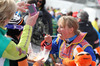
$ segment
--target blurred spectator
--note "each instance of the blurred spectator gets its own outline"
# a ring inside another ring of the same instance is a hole
[[[98,22],[98,18],[96,17],[94,21],[92,23],[93,27],[99,32]]]
[[[99,46],[93,50],[95,51],[95,52],[97,65],[99,65],[100,61],[100,37],[99,28],[97,22],[98,24],[98,18],[96,17],[94,21],[93,20],[92,24],[98,35],[99,39]]]
[[[45,9],[45,3],[46,3],[46,0],[37,0],[37,6],[41,12],[42,11],[43,14],[42,19],[43,22],[46,25],[46,29],[48,29],[48,34],[52,35],[52,16],[48,13],[48,11]],[[49,29],[47,28],[48,25]],[[47,24],[47,25],[46,24]]]
[[[57,11],[55,14],[55,19],[57,23],[58,20],[62,15],[61,11]]]
[[[67,16],[72,16],[73,14],[72,10],[71,12],[70,10],[67,14]]]
[[[78,13],[79,28],[82,32],[87,32],[87,34],[85,38],[92,46],[95,52],[95,55],[96,55],[96,62],[98,66],[99,63],[100,62],[100,57],[99,57],[99,54],[98,55],[97,48],[99,48],[100,51],[100,47],[99,47],[99,34],[98,34],[98,31],[95,28],[94,29],[92,25],[91,22],[88,21],[89,16],[88,13],[86,11],[82,11]],[[100,52],[99,53],[100,53]],[[98,61],[98,62],[97,62]]]
[[[76,11],[77,12],[73,12],[72,16],[75,18],[77,18],[77,16],[78,12]]]
[[[53,35],[57,35],[57,29],[58,25],[57,27],[57,21],[53,19],[52,18],[52,22],[53,30]]]
[[[34,0],[29,0],[28,3],[30,4],[34,4],[35,2],[37,10],[37,11],[41,12],[39,13],[39,17],[38,17],[36,25],[32,28],[34,28],[33,31],[31,40],[32,44],[36,44],[34,45],[39,46],[41,41],[42,41],[45,34],[50,34],[51,36],[53,32],[52,25],[52,17],[45,8],[44,6],[46,2],[45,0],[39,0],[35,1],[37,0],[32,1]],[[39,50],[39,49],[38,48],[38,50]]]
[[[54,9],[52,6],[49,13],[51,14],[51,15],[53,19],[55,18],[55,14]]]
[[[42,41],[45,34],[50,34],[51,36],[53,32],[52,23],[52,17],[49,13],[45,8],[44,6],[46,2],[46,0],[37,0],[37,1],[36,5],[40,12],[41,12],[40,16],[41,15],[38,19],[37,22],[39,23],[35,25],[32,35],[32,41],[31,39],[32,43],[33,44],[40,45],[41,40]],[[40,27],[40,28],[39,29],[39,27]],[[42,30],[42,28],[43,28],[43,29]]]
[[[66,16],[67,14],[67,10],[65,9],[63,9],[61,10],[62,16]]]
[[[89,16],[88,13],[86,11],[82,11],[78,13],[78,20],[79,20],[79,28],[82,32],[87,32],[87,34],[85,38],[92,46],[95,51],[97,47],[98,48],[99,47],[99,41],[100,39],[99,39],[99,32],[92,26],[91,22],[88,21]],[[96,60],[98,60],[97,64],[98,64],[98,62],[100,62],[100,58],[99,58],[99,55],[97,54],[97,52],[95,52],[95,55],[96,55]],[[99,60],[98,59],[99,59]]]
[[[99,46],[99,39],[97,33],[93,27],[91,23],[91,22],[88,21],[89,16],[87,12],[86,11],[82,11],[80,12],[79,12],[77,16],[78,16],[79,26],[79,30],[83,32],[87,32],[87,34],[85,38],[92,46],[93,48],[94,49]]]

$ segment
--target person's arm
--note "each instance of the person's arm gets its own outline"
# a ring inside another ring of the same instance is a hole
[[[27,52],[30,41],[31,37],[32,29],[32,25],[33,27],[36,23],[37,17],[38,19],[39,12],[33,16],[31,16],[29,15],[28,19],[26,21],[26,25],[24,27],[22,35],[19,43],[18,44],[17,46],[14,42],[11,41],[5,50],[2,55],[3,58],[8,58],[9,59],[16,60],[21,58],[25,56]]]
[[[51,53],[50,56],[52,60],[54,65],[55,65],[56,62],[53,55]]]
[[[11,60],[16,60],[26,56],[27,50],[28,52],[28,47],[29,45],[32,32],[32,27],[28,25],[25,25],[24,28],[20,41],[17,46],[13,41],[11,41],[3,53],[2,57],[4,58],[13,59]]]
[[[59,44],[57,42],[58,38],[54,38],[52,41],[52,47],[50,53],[51,54],[53,54],[60,51],[58,49],[59,47],[58,48]]]
[[[46,49],[50,50],[50,54],[54,54],[54,53],[58,52],[58,45],[56,41],[58,39],[56,38],[52,40],[52,37],[50,35],[46,35],[45,38],[46,39],[41,42],[41,50],[45,45]],[[47,44],[48,42],[49,44],[50,45]]]

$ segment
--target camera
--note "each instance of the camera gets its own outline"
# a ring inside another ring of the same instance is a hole
[[[37,9],[35,8],[35,4],[32,4],[28,6],[29,11],[31,16],[35,15],[37,13]]]

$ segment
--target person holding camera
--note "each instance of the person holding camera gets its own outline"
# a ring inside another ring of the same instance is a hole
[[[40,13],[35,14],[37,15],[31,16],[29,14],[28,20],[27,18],[26,24],[23,29],[23,30],[19,43],[18,42],[17,46],[15,42],[11,40],[12,39],[5,36],[5,35],[7,31],[5,28],[5,27],[9,22],[12,18],[15,12],[16,12],[16,8],[18,10],[24,11],[25,12],[26,7],[27,9],[28,4],[26,4],[23,2],[18,3],[16,7],[16,4],[14,0],[0,0],[0,16],[1,14],[0,19],[0,49],[1,47],[0,52],[0,66],[9,66],[9,59],[12,60],[17,60],[26,56],[28,49],[29,44],[30,42],[32,31],[32,26],[34,26],[38,17],[38,14]]]

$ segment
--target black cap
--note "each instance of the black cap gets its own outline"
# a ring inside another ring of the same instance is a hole
[[[15,13],[14,16],[8,24],[17,25],[25,25],[25,23],[23,19],[23,17],[22,19],[18,13]]]
[[[16,29],[23,30],[23,25],[24,27],[25,23],[23,19],[24,18],[19,17],[21,16],[19,15],[16,13],[15,13],[13,18],[11,20],[5,27],[7,27],[7,29]]]

